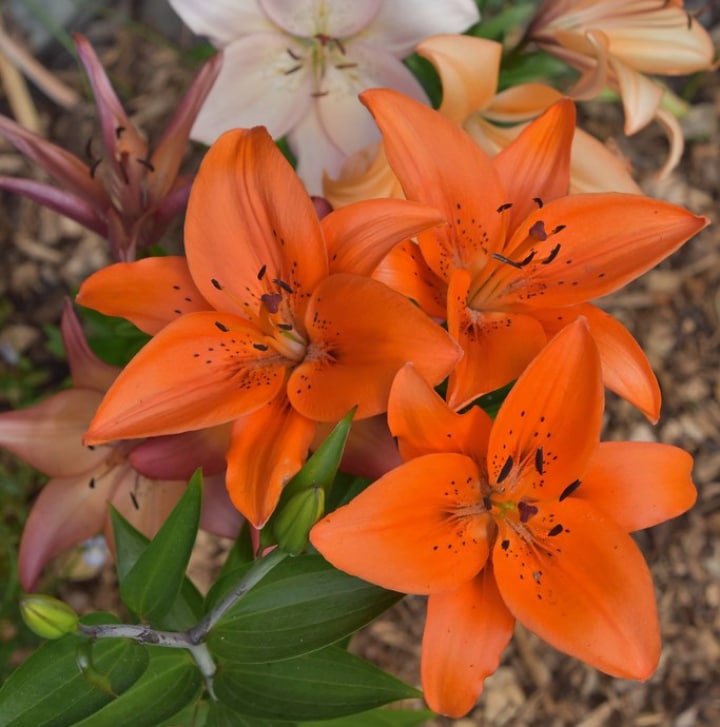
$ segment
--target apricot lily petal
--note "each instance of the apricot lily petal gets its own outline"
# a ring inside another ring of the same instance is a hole
[[[422,455],[389,472],[345,506],[325,517],[311,530],[311,542],[334,566],[346,572],[390,589],[407,593],[426,594],[455,589],[475,576],[485,564],[489,551],[487,539],[490,520],[483,508],[474,518],[457,519],[452,511],[475,508],[480,497],[477,465],[469,457],[455,453]]]
[[[487,106],[491,103],[496,92],[502,52],[502,45],[498,42],[462,35],[444,34],[429,37],[417,45],[416,53],[430,61],[437,70],[441,81],[443,93],[439,111],[447,118],[460,125],[474,112]]]
[[[404,460],[435,452],[454,452],[464,454],[479,461],[484,460],[491,424],[489,416],[479,407],[473,407],[463,414],[454,412],[418,372],[412,364],[406,364],[396,375],[391,391],[388,409],[388,421],[392,434],[397,437],[399,450]]]
[[[498,668],[502,652],[511,639],[515,621],[499,594],[491,566],[487,564],[478,576],[452,591],[433,594],[429,597],[427,619],[423,637],[421,666],[424,697],[431,709],[447,716],[459,718],[471,711],[482,691],[484,679]]]
[[[514,205],[506,213],[507,230],[510,235],[533,209],[549,201],[567,194],[570,180],[571,147],[575,129],[575,106],[568,98],[554,104],[531,124],[525,127],[514,142],[494,157],[493,164],[504,182],[507,201]]]
[[[220,424],[259,408],[278,394],[283,386],[286,361],[262,343],[263,337],[253,326],[241,318],[213,311],[185,315],[164,328],[139,352],[122,372],[108,392],[91,424],[85,439],[87,443],[97,443],[118,439],[176,433]]]
[[[675,205],[643,196],[605,193],[569,196],[554,200],[531,214],[508,242],[504,255],[512,259],[523,259],[532,249],[540,252],[520,270],[507,266],[504,290],[500,285],[493,295],[494,305],[519,309],[574,305],[613,292],[648,270],[677,249],[689,238],[708,224],[707,218],[695,215]],[[542,226],[542,241],[533,232]]]
[[[210,148],[201,165],[188,206],[185,231],[187,260],[195,283],[206,300],[214,307],[251,320],[257,319],[263,308],[261,297],[268,291],[263,276],[281,281],[293,290],[293,299],[297,293],[311,291],[328,272],[327,254],[314,207],[305,189],[264,128],[257,127],[246,132],[227,132]],[[296,315],[302,315],[304,302],[295,300]]]
[[[560,494],[569,484],[582,475],[599,442],[604,402],[599,354],[586,324],[577,320],[554,337],[513,386],[498,414],[491,432],[488,450],[488,473],[491,481],[502,483],[505,490],[515,492],[514,496],[547,497]]]
[[[688,453],[674,446],[651,442],[601,442],[598,449],[573,496],[583,500],[605,513],[628,532],[651,527],[684,513],[696,502],[697,494],[691,478],[693,460]]]
[[[295,411],[284,396],[277,396],[272,401],[250,415],[237,419],[233,424],[230,447],[228,453],[227,488],[234,506],[257,528],[261,528],[273,512],[284,486],[302,467],[315,433],[316,424]]]
[[[117,263],[97,271],[83,282],[76,299],[79,304],[110,316],[122,317],[130,321],[144,332],[153,335],[182,314],[209,310],[210,306],[195,285],[184,256],[148,257],[140,261],[129,263]]]
[[[501,527],[493,552],[493,562],[498,588],[511,613],[527,627],[556,648],[580,659],[610,675],[634,679],[647,679],[656,667],[660,652],[659,628],[653,587],[649,570],[638,547],[624,529],[585,502],[570,497],[554,506],[551,521],[562,527],[559,534],[529,542],[510,527]],[[550,517],[541,504],[536,518]]]
[[[616,319],[601,309],[591,304],[584,304],[576,306],[559,309],[542,309],[533,312],[534,317],[541,321],[547,335],[551,337],[563,327],[581,315],[585,318],[599,351],[605,386],[638,408],[653,423],[657,422],[660,414],[661,394],[658,382],[645,353],[627,329]]]
[[[459,409],[481,395],[505,385],[518,377],[546,342],[546,336],[539,322],[527,315],[513,313],[476,311],[468,307],[469,272],[459,269],[452,274],[448,293],[447,320],[449,334],[460,344],[464,355],[451,373],[448,386],[448,404],[453,409]]]
[[[292,404],[302,414],[317,421],[338,421],[352,406],[358,405],[357,418],[363,418],[385,411],[392,381],[398,370],[408,361],[412,361],[420,373],[435,386],[445,378],[460,356],[460,350],[441,328],[405,297],[377,281],[359,276],[337,274],[329,277],[318,286],[308,306],[305,324],[311,342],[304,360],[291,373],[288,383],[288,395]]]
[[[395,199],[362,201],[331,213],[322,219],[321,225],[327,241],[331,272],[370,276],[381,261],[395,245],[425,229],[440,223],[443,219],[438,211],[423,204]]]

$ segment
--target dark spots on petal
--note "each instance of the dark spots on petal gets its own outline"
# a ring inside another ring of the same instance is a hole
[[[181,315],[182,313],[183,312],[179,309],[174,309],[174,313],[178,315]]]
[[[510,545],[510,541],[506,539],[501,542],[501,548],[506,551],[509,547]]]
[[[181,290],[181,286],[179,285],[174,285],[171,287],[175,290]]]
[[[91,477],[88,483],[88,487],[91,489],[94,489],[95,487],[96,481],[94,477]]]
[[[559,496],[559,501],[562,501],[574,493],[578,489],[582,482],[578,479],[568,485]]]

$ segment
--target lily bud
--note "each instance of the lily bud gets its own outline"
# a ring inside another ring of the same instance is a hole
[[[297,555],[304,551],[308,543],[309,535],[311,529],[324,513],[325,493],[321,487],[316,487],[304,490],[292,497],[277,515],[273,524],[274,533],[279,547],[291,555]]]
[[[79,618],[78,614],[67,604],[53,597],[41,594],[29,594],[22,597],[20,601],[20,609],[22,617],[29,629],[39,636],[46,639],[55,639],[76,631]]]

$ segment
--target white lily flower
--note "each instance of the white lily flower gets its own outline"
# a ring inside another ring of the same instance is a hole
[[[192,129],[193,138],[209,144],[229,128],[265,125],[276,139],[285,136],[297,160],[298,173],[312,194],[320,194],[323,171],[336,176],[346,158],[381,137],[370,115],[357,99],[358,92],[371,87],[391,87],[427,104],[425,92],[400,59],[410,54],[417,43],[430,34],[461,32],[480,19],[474,0],[237,0],[170,0],[171,5],[193,32],[207,36],[215,46],[224,49],[223,68]]]

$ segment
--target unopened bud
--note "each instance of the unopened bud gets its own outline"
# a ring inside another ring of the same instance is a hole
[[[79,618],[76,612],[65,603],[53,597],[41,594],[28,594],[20,598],[20,609],[22,617],[29,629],[39,636],[46,639],[55,639],[76,631]]]
[[[279,548],[292,555],[296,555],[304,551],[308,543],[310,530],[324,512],[325,493],[321,487],[315,487],[300,492],[292,497],[277,515],[273,525],[274,532]]]

